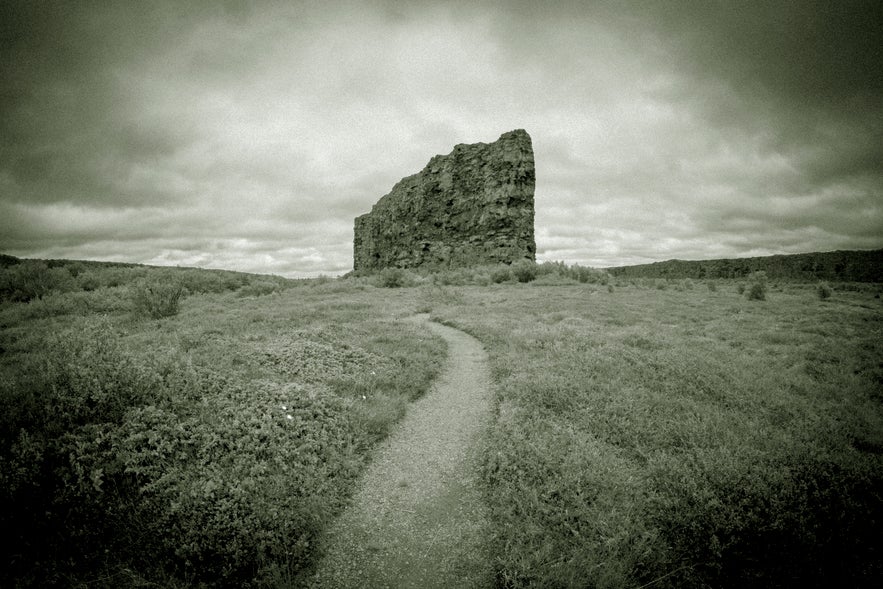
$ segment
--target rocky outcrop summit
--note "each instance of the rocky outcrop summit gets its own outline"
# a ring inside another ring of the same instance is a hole
[[[503,134],[495,143],[457,144],[449,155],[433,157],[421,172],[401,180],[373,206],[371,212],[355,218],[354,253],[354,271],[370,271],[391,267],[408,268],[425,267],[430,269],[535,260],[534,214],[535,166],[531,140],[526,131],[520,129]]]

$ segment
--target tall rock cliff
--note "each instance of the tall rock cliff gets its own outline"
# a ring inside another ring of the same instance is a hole
[[[531,140],[526,131],[520,129],[503,134],[495,143],[457,144],[449,155],[433,157],[422,171],[401,180],[373,206],[371,212],[355,218],[354,255],[354,271],[370,271],[389,267],[412,268],[418,267],[435,268],[455,267],[535,259],[534,214],[535,166]]]

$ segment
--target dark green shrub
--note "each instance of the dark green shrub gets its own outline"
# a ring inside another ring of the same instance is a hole
[[[223,386],[206,397],[196,409],[147,406],[136,409],[117,438],[117,458],[136,479],[142,494],[139,507],[145,535],[153,545],[152,553],[163,569],[186,581],[221,586],[240,586],[266,575],[265,563],[286,563],[294,571],[306,566],[321,529],[336,508],[332,488],[353,475],[358,462],[351,457],[353,442],[345,405],[337,396],[314,399],[283,396],[276,388],[244,388],[229,383]]]
[[[436,284],[448,286],[460,286],[472,283],[472,276],[469,270],[464,268],[455,268],[435,273],[432,277],[432,281]]]
[[[831,287],[825,282],[820,282],[817,286],[816,291],[817,295],[820,300],[825,300],[831,297],[832,293]]]
[[[490,278],[492,282],[497,284],[505,282],[512,280],[512,273],[509,267],[503,266],[492,271]]]
[[[310,564],[319,533],[343,502],[342,492],[361,465],[356,436],[363,437],[349,403],[334,395],[312,398],[276,385],[240,384],[193,367],[173,354],[166,356],[131,356],[108,324],[100,321],[58,336],[11,379],[0,382],[0,525],[3,532],[4,566],[0,568],[0,586],[85,586],[97,578],[114,579],[98,586],[266,586],[278,566],[297,573]],[[426,369],[416,378],[408,365],[391,376],[382,375],[384,388],[404,397],[414,397],[435,375]],[[411,348],[400,348],[399,354],[411,359]],[[443,357],[436,348],[431,358]]]
[[[256,297],[268,295],[279,291],[280,287],[278,283],[270,280],[265,280],[259,279],[253,281],[246,285],[241,287],[237,292],[237,296],[242,297]]]
[[[571,269],[572,275],[578,282],[582,283],[586,283],[592,281],[597,273],[597,272],[590,268],[577,265],[574,265]]]
[[[523,260],[512,264],[511,269],[513,275],[518,282],[523,283],[527,283],[532,281],[537,278],[538,270],[536,264],[528,260]]]
[[[376,286],[386,288],[396,288],[414,286],[414,278],[406,270],[399,268],[385,268],[376,274],[374,278],[374,282]]]
[[[753,272],[749,277],[750,281],[746,295],[749,300],[766,300],[767,284],[766,273],[763,271]]]
[[[174,280],[165,281],[155,280],[150,281],[144,280],[135,286],[133,300],[136,310],[154,319],[158,319],[173,316],[178,313],[180,300],[185,296],[185,288],[179,283]]]
[[[4,299],[18,302],[25,302],[36,299],[41,299],[48,294],[55,292],[66,292],[76,288],[76,283],[68,270],[63,267],[49,267],[43,260],[25,260],[20,263],[6,267],[0,271],[0,299]]]
[[[97,570],[111,552],[116,559],[125,551],[116,540],[132,527],[130,506],[139,503],[138,493],[112,456],[113,433],[124,422],[128,409],[152,398],[159,384],[159,374],[134,362],[121,348],[118,339],[105,322],[86,324],[75,330],[56,336],[46,343],[42,353],[29,358],[16,375],[0,387],[0,485],[3,507],[0,511],[0,528],[19,556],[0,567],[0,584],[6,586],[5,580],[17,579],[15,584],[39,586],[71,584],[68,577],[76,571]]]
[[[752,586],[777,587],[872,587],[881,572],[879,563],[873,565],[873,545],[876,540],[875,523],[883,514],[883,504],[874,495],[874,483],[858,464],[826,462],[820,455],[806,458],[792,456],[777,464],[774,458],[727,464],[704,465],[707,469],[700,474],[693,472],[689,483],[682,483],[675,489],[670,481],[659,481],[669,501],[654,518],[672,550],[687,562],[697,563],[673,582],[673,586],[734,588]]]

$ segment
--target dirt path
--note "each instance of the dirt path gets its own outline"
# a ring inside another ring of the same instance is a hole
[[[493,584],[486,547],[487,527],[483,504],[478,490],[475,456],[477,437],[489,418],[490,408],[489,378],[486,353],[478,341],[461,331],[426,320],[427,316],[418,316],[414,320],[423,321],[427,328],[448,342],[448,357],[442,373],[425,396],[411,405],[404,419],[380,448],[361,482],[352,504],[330,531],[329,549],[311,586],[319,588],[382,587],[487,587]]]

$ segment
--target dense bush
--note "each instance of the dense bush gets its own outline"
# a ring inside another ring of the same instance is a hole
[[[352,457],[353,435],[344,403],[337,397],[306,399],[271,386],[247,389],[224,382],[215,384],[217,389],[194,406],[178,408],[149,405],[133,409],[115,439],[114,449],[126,473],[134,477],[141,496],[139,508],[155,545],[153,553],[165,570],[184,580],[236,586],[272,575],[270,563],[296,570],[306,565],[319,532],[335,509],[333,486],[354,475],[359,461]]]
[[[523,260],[512,264],[511,269],[513,275],[518,282],[525,283],[533,281],[538,276],[538,269],[536,264],[527,260]]]
[[[405,270],[400,268],[386,268],[375,274],[374,281],[376,286],[386,288],[412,287],[415,283],[415,277]]]
[[[103,575],[123,585],[163,579],[216,586],[259,585],[282,572],[299,570],[308,564],[318,533],[341,504],[340,488],[356,474],[362,459],[355,453],[359,431],[348,403],[340,396],[312,398],[272,383],[244,386],[204,370],[198,371],[173,355],[132,356],[106,321],[92,322],[55,338],[0,388],[0,527],[4,532],[3,558],[12,558],[0,572],[0,585],[65,586]],[[428,373],[409,383],[411,396],[433,376]]]
[[[77,568],[98,569],[107,555],[106,550],[124,550],[115,539],[129,534],[131,506],[138,503],[138,493],[110,451],[116,430],[124,423],[127,410],[152,398],[160,383],[156,373],[135,363],[120,348],[114,334],[105,323],[97,323],[50,339],[43,353],[22,363],[16,378],[5,379],[0,390],[0,497],[0,526],[4,531],[4,554],[12,555],[9,567],[0,573],[0,585],[5,585],[4,574],[24,585],[68,584],[63,580]]]
[[[67,269],[62,267],[51,268],[42,260],[24,260],[19,263],[0,269],[0,300],[23,302],[41,298],[53,291],[66,292],[75,288],[75,281]]]
[[[145,280],[134,286],[133,301],[136,310],[154,319],[158,319],[173,316],[178,313],[180,301],[186,294],[186,290],[181,283],[173,279],[164,280],[156,279],[150,281]]]
[[[716,587],[735,589],[752,586],[777,587],[872,587],[883,571],[879,563],[868,562],[869,544],[877,534],[876,523],[883,514],[883,504],[875,497],[874,484],[860,463],[849,456],[821,456],[794,451],[789,455],[782,454],[761,458],[700,456],[695,468],[676,467],[674,472],[657,473],[655,483],[661,492],[654,519],[671,549],[694,565],[663,586]]]
[[[511,269],[507,266],[501,266],[491,271],[490,278],[493,283],[497,284],[509,281],[513,279]]]
[[[237,296],[242,297],[255,297],[268,295],[277,292],[281,290],[278,282],[265,279],[259,279],[253,281],[248,284],[241,287],[237,292]]]
[[[762,271],[752,273],[749,277],[749,285],[746,295],[749,300],[766,300],[767,284],[767,280],[766,273]]]

